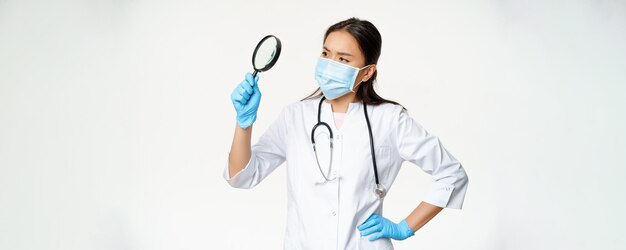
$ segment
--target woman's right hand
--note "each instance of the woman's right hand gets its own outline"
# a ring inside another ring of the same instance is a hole
[[[253,77],[251,73],[247,73],[244,80],[234,89],[231,95],[231,100],[233,104],[237,114],[237,123],[241,128],[245,129],[254,123],[256,119],[258,109],[260,104],[261,94],[257,84],[259,77]]]

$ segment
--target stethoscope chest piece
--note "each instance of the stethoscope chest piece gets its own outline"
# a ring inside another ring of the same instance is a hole
[[[375,193],[377,195],[379,199],[383,199],[385,196],[387,192],[387,190],[384,185],[380,184],[376,184]]]

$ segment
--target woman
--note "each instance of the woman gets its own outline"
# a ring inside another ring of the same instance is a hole
[[[394,249],[390,239],[403,240],[411,236],[444,208],[461,209],[468,186],[468,177],[462,166],[442,145],[438,138],[428,133],[421,125],[411,118],[403,107],[395,102],[384,99],[376,93],[373,85],[377,74],[376,64],[381,50],[381,37],[375,26],[368,21],[351,18],[331,26],[325,33],[321,55],[316,66],[315,78],[320,88],[303,100],[288,105],[255,145],[251,148],[251,134],[261,96],[256,79],[249,73],[230,96],[237,113],[237,124],[229,157],[229,165],[224,171],[224,177],[232,187],[251,188],[257,185],[277,167],[286,161],[288,194],[287,225],[284,242],[284,249]],[[391,188],[403,161],[410,161],[432,176],[433,182],[423,200],[405,219],[396,224],[382,215],[382,207],[385,193]],[[332,132],[332,143],[318,144],[322,140],[329,137]],[[321,157],[323,151],[331,151],[330,157]]]

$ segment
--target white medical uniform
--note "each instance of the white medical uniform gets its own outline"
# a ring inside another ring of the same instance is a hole
[[[257,185],[282,163],[286,161],[287,186],[288,190],[287,219],[284,241],[284,249],[394,249],[390,239],[384,238],[372,242],[367,239],[371,236],[361,236],[358,228],[373,212],[382,215],[383,202],[374,193],[375,185],[366,120],[363,113],[363,106],[361,102],[350,103],[342,126],[338,130],[333,121],[331,105],[323,101],[321,119],[329,125],[334,133],[334,146],[332,168],[328,170],[328,160],[324,161],[320,158],[320,165],[329,178],[339,177],[333,181],[325,183],[317,165],[311,142],[311,130],[317,122],[317,114],[320,97],[293,103],[285,107],[275,121],[252,147],[251,159],[245,168],[230,178],[227,165],[224,171],[223,176],[231,186],[238,188],[251,188]],[[380,182],[390,190],[404,160],[411,162],[433,177],[423,201],[440,207],[461,209],[468,186],[468,177],[463,167],[443,146],[437,137],[429,133],[403,110],[401,106],[392,104],[368,105],[367,109],[372,129],[377,164]],[[317,151],[329,151],[329,145],[317,145]],[[418,205],[418,195],[406,198],[415,200]],[[404,218],[388,218],[396,223]],[[325,128],[319,127],[316,132],[324,133]]]

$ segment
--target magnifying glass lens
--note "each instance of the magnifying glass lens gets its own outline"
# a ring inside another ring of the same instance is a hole
[[[261,40],[256,47],[253,54],[252,60],[254,71],[255,69],[254,76],[259,72],[263,72],[269,70],[275,64],[278,59],[280,55],[281,48],[281,44],[280,40],[276,37],[272,35],[268,35]]]

